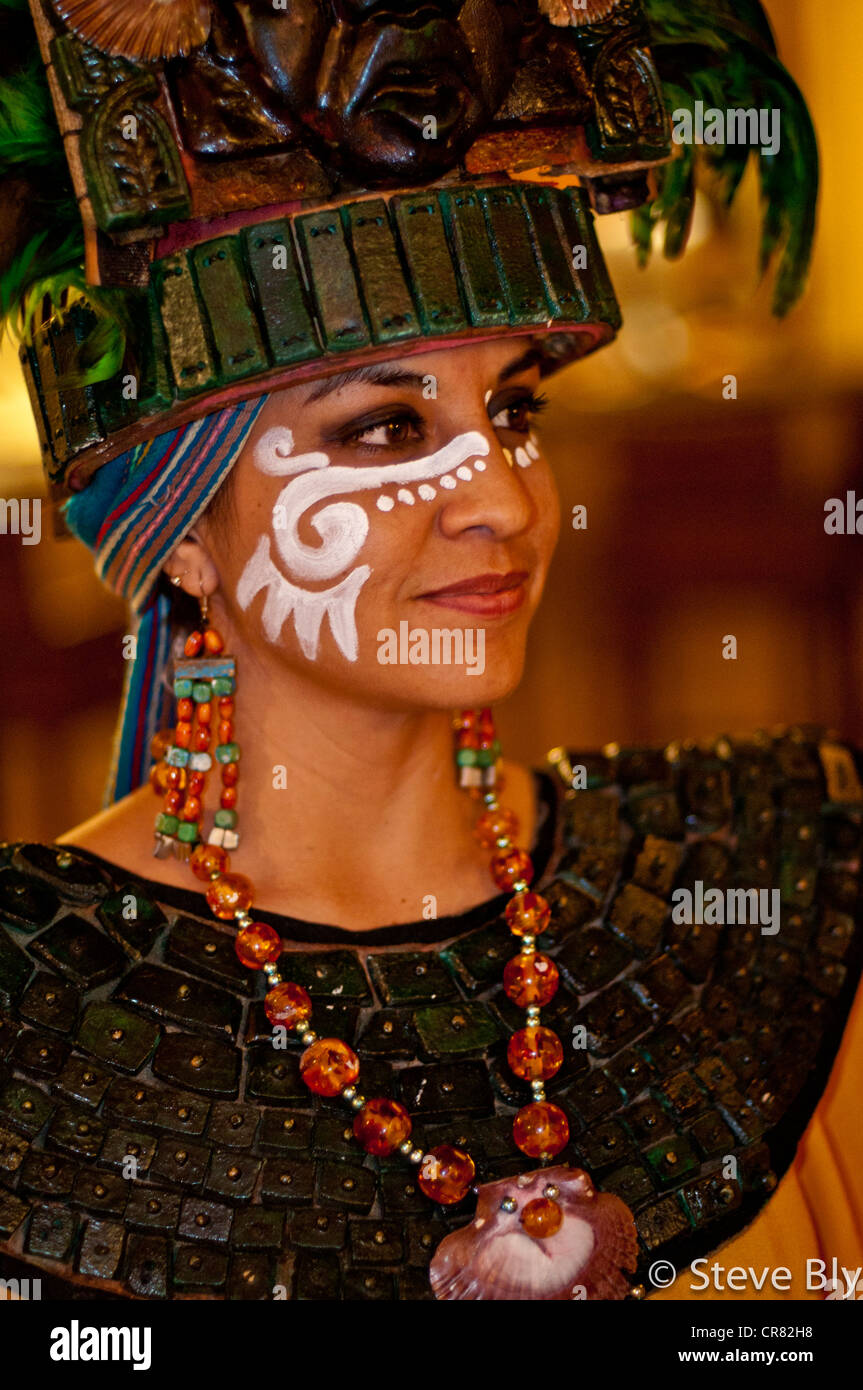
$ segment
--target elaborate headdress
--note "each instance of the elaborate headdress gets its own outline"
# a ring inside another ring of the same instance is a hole
[[[811,250],[818,158],[805,102],[780,63],[762,7],[751,0],[95,0],[0,0],[3,46],[14,68],[0,83],[0,176],[4,183],[0,255],[0,308],[16,320],[46,468],[56,497],[74,496],[69,523],[97,550],[102,577],[145,611],[167,542],[201,513],[248,435],[263,393],[290,382],[366,361],[514,334],[537,335],[547,372],[612,340],[621,318],[595,233],[593,214],[633,209],[637,247],[646,258],[656,222],[665,221],[665,253],[677,255],[687,242],[698,162],[712,166],[730,203],[751,154],[759,161],[764,201],[761,265],[779,255],[774,308],[782,314],[801,291]],[[741,114],[779,107],[782,139],[772,151],[745,143],[675,144],[676,117],[700,104]]]

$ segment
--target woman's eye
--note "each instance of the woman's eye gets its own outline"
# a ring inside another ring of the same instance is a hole
[[[545,398],[533,394],[529,394],[506,403],[492,418],[491,423],[496,429],[506,429],[525,434],[529,432],[536,416],[545,404]]]
[[[364,448],[377,449],[398,448],[422,439],[417,421],[411,417],[399,415],[374,422],[352,431],[345,437],[344,442]]]

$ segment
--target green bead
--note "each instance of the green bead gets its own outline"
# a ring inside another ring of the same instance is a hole
[[[477,751],[477,765],[481,767],[488,767],[493,765],[496,760],[493,750],[489,749],[482,749]]]
[[[171,746],[167,751],[165,755],[165,760],[170,766],[185,767],[188,765],[190,755],[189,750]]]
[[[236,811],[228,809],[220,809],[215,812],[214,822],[217,827],[221,828],[232,829],[236,827],[238,819],[238,815]]]
[[[460,766],[477,766],[478,754],[477,750],[469,748],[464,748],[456,750],[456,763]]]
[[[211,698],[211,688],[209,682],[195,682],[192,688],[192,697],[195,702],[199,704],[209,702]]]
[[[179,679],[174,681],[174,696],[179,699],[192,697],[193,682],[188,679]]]
[[[165,835],[174,835],[177,831],[179,822],[177,817],[166,813],[160,813],[156,819],[155,827],[158,832]]]
[[[193,822],[180,822],[177,831],[177,837],[181,842],[188,843],[193,843],[197,841],[199,837],[197,824]]]
[[[495,761],[501,754],[501,744],[499,740],[495,739],[492,745],[492,750]]]
[[[226,744],[218,745],[215,750],[215,756],[218,762],[225,764],[239,761],[240,751],[237,743],[232,742]]]
[[[215,696],[226,696],[231,695],[234,691],[234,679],[226,677],[220,677],[212,680],[212,691]]]

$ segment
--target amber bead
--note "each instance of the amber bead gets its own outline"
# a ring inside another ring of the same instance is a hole
[[[500,889],[507,890],[520,880],[530,883],[533,877],[533,866],[530,857],[525,851],[513,846],[496,852],[492,857],[490,868],[493,880]]]
[[[218,698],[218,706],[220,718],[225,719],[233,718],[234,712],[234,698],[230,696],[223,696]]]
[[[209,883],[214,875],[226,874],[230,866],[229,856],[223,848],[217,845],[201,844],[195,849],[190,858],[190,866],[196,877],[205,882]]]
[[[513,1123],[513,1138],[518,1148],[530,1158],[545,1160],[554,1157],[565,1147],[569,1140],[569,1124],[566,1114],[559,1106],[544,1101],[530,1103],[520,1109]]]
[[[479,746],[479,734],[473,729],[466,729],[456,734],[456,745],[457,749],[477,749]]]
[[[503,985],[508,998],[521,1008],[532,1006],[546,1006],[558,990],[559,974],[556,964],[547,955],[537,952],[526,955],[521,954],[508,962],[503,972]]]
[[[377,1157],[384,1157],[391,1154],[411,1136],[412,1122],[406,1109],[396,1101],[384,1098],[367,1101],[354,1119],[353,1134],[367,1152]]]
[[[181,791],[170,790],[165,794],[164,805],[164,809],[166,813],[176,815],[182,807],[184,799],[184,795]]]
[[[238,933],[235,943],[235,951],[241,962],[250,969],[257,969],[277,958],[281,950],[281,938],[272,926],[256,922],[252,922]]]
[[[328,1097],[336,1096],[346,1087],[353,1084],[359,1076],[359,1060],[355,1052],[341,1040],[333,1038],[324,1038],[316,1041],[303,1052],[300,1061],[300,1070],[303,1081],[313,1093]]]
[[[529,1026],[514,1033],[508,1043],[507,1056],[510,1068],[517,1077],[528,1081],[548,1079],[560,1069],[563,1061],[563,1049],[560,1039],[552,1030],[539,1026]]]
[[[192,747],[195,751],[204,752],[208,750],[210,744],[211,734],[211,730],[206,726],[199,725],[194,729],[192,741]]]
[[[238,795],[236,786],[232,787],[225,787],[220,794],[220,804],[223,809],[234,809],[237,803]]]
[[[226,786],[232,786],[237,783],[239,774],[238,763],[229,763],[222,765],[221,771],[222,783]]]
[[[475,709],[466,709],[458,712],[453,718],[453,729],[456,731],[461,730],[472,729],[476,726],[477,718]]]
[[[162,759],[172,743],[172,731],[156,732],[151,740],[150,747],[150,754],[155,763]]]
[[[312,1012],[312,1000],[304,988],[292,982],[281,982],[268,991],[264,1001],[265,1012],[272,1025],[293,1029],[310,1017]]]
[[[520,892],[506,905],[505,916],[511,931],[517,936],[532,935],[536,936],[542,933],[550,920],[551,908],[546,899],[539,894],[532,892]]]
[[[187,775],[184,768],[173,766],[167,766],[164,778],[166,789],[181,790],[186,787],[187,781]]]
[[[202,649],[204,642],[204,636],[200,631],[195,630],[187,637],[184,647],[184,655],[189,658],[193,658],[199,655]]]
[[[230,920],[239,912],[247,911],[252,904],[254,892],[252,883],[244,875],[228,873],[211,882],[206,893],[207,902],[214,915],[224,920]]]
[[[204,773],[200,772],[191,772],[188,776],[187,790],[189,795],[200,796],[203,791],[206,779]]]
[[[500,808],[496,810],[487,810],[479,817],[474,834],[484,848],[491,849],[495,848],[498,840],[504,838],[512,838],[518,834],[519,824],[517,816],[510,809]]]
[[[192,724],[188,721],[178,721],[175,728],[174,735],[174,742],[178,748],[188,749],[191,743],[192,731]]]
[[[182,820],[189,822],[196,822],[200,819],[202,812],[202,807],[200,799],[193,796],[187,796],[182,812]]]
[[[194,714],[194,702],[188,698],[183,698],[177,701],[176,714],[177,719],[181,721],[191,721]]]
[[[461,1201],[469,1191],[475,1175],[475,1166],[469,1155],[450,1145],[444,1143],[424,1155],[417,1184],[426,1196],[442,1205],[449,1206]]]
[[[520,1213],[521,1224],[528,1235],[538,1238],[548,1238],[557,1233],[563,1223],[563,1213],[559,1204],[546,1196],[527,1203]]]
[[[208,654],[212,656],[219,655],[224,649],[224,640],[220,633],[215,629],[210,627],[205,630],[203,639],[205,648]]]
[[[212,704],[206,701],[199,704],[196,711],[198,723],[202,725],[210,725],[212,718]]]
[[[149,776],[150,783],[157,796],[163,796],[172,786],[170,774],[181,771],[181,769],[172,767],[162,762],[158,762],[151,768]]]
[[[234,729],[233,722],[229,720],[221,720],[218,725],[218,744],[224,744],[233,742],[234,734]]]

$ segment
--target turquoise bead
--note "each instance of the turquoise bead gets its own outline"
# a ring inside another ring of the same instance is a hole
[[[181,842],[188,843],[195,843],[198,839],[198,827],[196,823],[192,822],[180,822],[177,831],[177,837]]]
[[[174,667],[174,673],[175,679],[187,678],[193,681],[209,681],[215,678],[233,678],[236,673],[235,663],[233,657],[222,657],[214,659],[199,656],[199,657],[177,662]]]
[[[179,767],[187,767],[190,755],[189,750],[172,746],[166,751],[165,760],[169,765]]]
[[[233,810],[221,808],[215,812],[214,822],[217,827],[229,829],[235,828],[238,820],[238,816],[237,812]]]
[[[233,742],[225,744],[218,745],[215,750],[215,755],[218,762],[225,764],[238,761],[240,756],[240,751],[237,743]]]
[[[234,691],[234,679],[225,677],[220,677],[212,680],[212,691],[215,696],[226,696],[231,695]]]
[[[209,682],[195,682],[192,689],[192,697],[195,702],[199,704],[209,702],[211,698],[211,690]]]
[[[477,750],[469,748],[465,748],[456,750],[456,763],[460,766],[477,766],[478,754]]]
[[[165,835],[174,835],[178,828],[179,822],[176,816],[165,813],[160,813],[156,819],[155,827],[158,832]]]
[[[174,694],[177,699],[188,698],[192,696],[193,682],[189,679],[178,679],[174,681]]]

